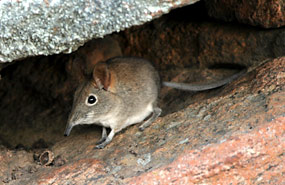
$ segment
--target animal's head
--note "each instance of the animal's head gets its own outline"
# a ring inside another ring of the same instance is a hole
[[[112,82],[112,75],[108,68],[107,63],[98,63],[94,68],[92,78],[88,81],[78,87],[74,95],[73,105],[72,110],[69,116],[64,136],[68,136],[71,130],[75,125],[84,124],[90,124],[98,122],[105,119],[108,114],[116,104],[116,97],[114,94],[114,90]]]

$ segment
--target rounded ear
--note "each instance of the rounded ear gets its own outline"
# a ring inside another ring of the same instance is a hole
[[[106,63],[102,62],[98,62],[94,67],[93,72],[93,78],[95,87],[100,88],[98,89],[103,89],[108,90],[108,89],[110,85],[111,77],[110,72]]]

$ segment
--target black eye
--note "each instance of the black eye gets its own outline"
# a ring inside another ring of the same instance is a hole
[[[97,99],[95,95],[89,95],[89,97],[87,99],[87,104],[90,105],[94,105],[97,101]]]

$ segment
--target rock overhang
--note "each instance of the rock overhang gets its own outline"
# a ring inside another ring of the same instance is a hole
[[[4,0],[0,2],[0,62],[10,62],[14,60],[25,58],[30,56],[45,55],[49,55],[61,53],[70,53],[75,50],[89,40],[96,38],[100,38],[105,35],[120,31],[135,25],[140,25],[164,14],[175,8],[180,7],[198,2],[200,0],[114,0],[110,1],[98,0],[92,0],[88,1],[82,0],[75,1],[61,0],[45,0],[39,1],[35,0],[23,1],[14,1]]]

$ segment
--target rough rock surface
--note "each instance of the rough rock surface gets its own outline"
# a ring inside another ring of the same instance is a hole
[[[195,3],[200,0],[167,1],[167,0],[146,1],[142,0],[124,0],[108,2],[99,0],[89,1],[44,0],[40,1],[16,1],[2,0],[0,3],[0,62],[9,62],[17,59],[21,59],[29,56],[48,55],[59,53],[69,53],[75,50],[89,40],[93,38],[98,38],[108,34],[128,28],[135,25],[140,25],[164,14],[175,8]],[[259,25],[268,28],[285,26],[285,6],[283,0],[273,1],[254,1],[241,1],[231,0],[229,1],[205,1],[207,6],[209,15],[221,20],[230,21],[237,20],[242,23],[253,25]]]
[[[203,3],[200,2],[190,6],[182,8],[178,10],[174,10],[168,15],[140,27],[140,30],[136,27],[127,30],[121,34],[124,37],[120,41],[124,55],[134,55],[149,59],[155,62],[157,67],[163,70],[168,69],[169,66],[182,67],[186,66],[193,67],[208,67],[220,65],[221,66],[225,65],[248,66],[255,65],[267,58],[273,58],[285,56],[285,28],[273,29],[269,30],[259,29],[239,24],[218,22],[208,19],[206,10],[203,7]]]
[[[196,4],[192,7],[184,7],[145,25],[129,29],[121,33],[109,36],[116,42],[108,41],[108,37],[91,41],[71,55],[55,55],[47,57],[33,57],[10,65],[2,70],[0,84],[0,115],[1,119],[0,130],[0,142],[7,146],[14,147],[21,145],[31,148],[34,143],[42,139],[49,145],[61,140],[67,117],[70,110],[74,91],[80,80],[80,76],[76,75],[81,67],[88,68],[93,63],[75,62],[70,62],[77,56],[82,57],[87,61],[98,61],[107,56],[111,57],[116,55],[133,56],[138,56],[148,59],[153,62],[159,71],[164,81],[172,80],[179,72],[181,77],[175,79],[179,81],[204,83],[231,75],[234,71],[225,72],[224,67],[237,68],[241,66],[254,66],[268,58],[275,58],[279,56],[285,56],[285,28],[267,31],[249,28],[238,25],[211,22],[205,16],[207,11]],[[180,93],[172,90],[168,98],[162,94],[161,98],[167,105]],[[165,110],[164,114],[178,110],[182,106],[178,103],[174,103],[172,109]],[[122,51],[114,49],[115,52],[109,52],[106,48],[115,48],[120,46]],[[200,20],[192,19],[193,15],[199,15]],[[189,12],[193,13],[188,18],[184,19]],[[214,70],[209,67],[222,68]],[[106,52],[100,53],[105,48]],[[86,70],[87,76],[90,71]]]
[[[141,30],[127,30],[124,38],[127,38],[127,42],[123,50],[124,54],[129,55],[133,53],[156,62],[156,65],[163,70],[169,68],[169,66],[174,65],[179,67],[188,66],[201,66],[210,67],[216,65],[235,65],[246,66],[255,65],[267,58],[273,58],[281,56],[284,56],[285,52],[283,49],[285,46],[285,28],[267,31],[258,30],[241,26],[237,27],[233,25],[207,23],[197,24],[189,23],[191,24],[179,25],[174,25],[163,27],[157,32],[151,32],[152,28],[152,25]],[[182,34],[177,35],[173,34],[176,31]],[[140,34],[140,38],[136,36]]]
[[[18,59],[24,58],[28,56],[49,55],[59,53],[69,53],[75,50],[89,40],[93,38],[98,38],[116,31],[124,30],[124,29],[135,25],[139,25],[158,17],[170,11],[171,9],[197,2],[199,0],[185,0],[181,1],[171,0],[153,0],[149,1],[143,0],[115,0],[111,1],[97,0],[88,1],[82,0],[73,1],[65,0],[40,0],[20,1],[0,0],[0,62],[9,62]]]
[[[208,10],[208,14],[213,17],[219,19],[226,21],[231,21],[236,20],[243,23],[255,26],[261,26],[265,28],[273,28],[285,26],[285,5],[284,0],[226,0],[205,0]]]
[[[284,182],[284,175],[285,129],[285,111],[284,106],[285,88],[285,58],[283,57],[268,62],[223,88],[206,92],[189,95],[188,93],[184,93],[183,107],[179,110],[161,117],[143,132],[138,132],[138,125],[131,127],[116,135],[112,143],[102,150],[94,150],[95,143],[100,137],[100,133],[90,130],[84,133],[74,134],[49,148],[57,158],[62,158],[65,162],[58,165],[44,166],[39,165],[32,160],[32,152],[27,152],[20,149],[15,151],[1,149],[1,164],[0,169],[2,181],[12,184],[68,184],[76,182],[80,183],[105,184],[176,184],[207,183],[211,184],[222,183],[256,183],[279,184]],[[166,105],[163,109],[171,108]]]
[[[169,165],[146,173],[134,178],[131,178],[124,180],[130,184],[187,184],[197,183],[198,184],[237,184],[241,183],[248,184],[283,184],[285,181],[284,175],[285,171],[285,161],[284,150],[285,144],[284,140],[285,136],[285,117],[278,118],[267,124],[261,126],[251,132],[239,134],[233,134],[218,143],[205,146],[195,150],[185,150],[182,155]]]
[[[46,57],[35,57],[11,64],[1,71],[0,90],[0,183],[15,184],[73,184],[75,180],[79,184],[127,184],[149,182],[164,182],[169,178],[173,184],[195,183],[210,184],[237,182],[252,184],[281,184],[284,171],[284,118],[285,54],[283,38],[284,29],[267,30],[250,28],[234,24],[217,23],[208,19],[197,2],[192,8],[188,7],[173,12],[143,26],[135,27],[118,34],[111,35],[111,40],[93,40],[71,55],[54,55]],[[71,107],[73,93],[80,80],[77,69],[82,70],[87,76],[91,71],[83,69],[94,66],[94,60],[99,61],[107,57],[121,54],[126,55],[141,56],[151,60],[159,70],[163,80],[172,80],[202,83],[221,79],[232,74],[241,66],[246,66],[251,69],[247,74],[226,86],[218,89],[198,93],[184,92],[166,88],[162,88],[159,105],[163,110],[161,117],[143,132],[138,131],[139,124],[130,127],[117,134],[111,144],[102,150],[93,150],[96,142],[101,136],[101,128],[94,126],[76,126],[69,137],[62,137],[67,117]],[[185,16],[188,11],[199,17]],[[110,45],[117,49],[107,52]]]

